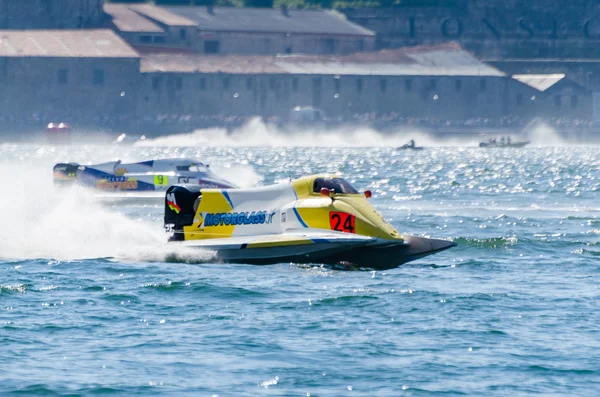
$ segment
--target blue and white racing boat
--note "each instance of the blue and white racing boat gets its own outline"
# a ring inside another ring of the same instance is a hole
[[[123,163],[119,160],[110,162],[92,165],[81,165],[77,163],[60,163],[55,165],[53,169],[53,176],[55,185],[63,186],[78,185],[109,192],[166,191],[169,186],[180,184],[198,185],[202,188],[235,188],[233,184],[219,177],[211,171],[208,165],[194,159],[184,158],[168,158],[132,163]]]

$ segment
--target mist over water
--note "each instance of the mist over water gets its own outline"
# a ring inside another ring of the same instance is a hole
[[[557,147],[573,145],[577,144],[577,142],[570,142],[566,139],[560,136],[560,135],[554,128],[547,124],[542,122],[539,122],[526,128],[524,132],[530,141],[537,146],[544,147]]]
[[[187,252],[175,251],[167,244],[164,232],[156,215],[131,219],[115,206],[106,206],[97,200],[95,192],[76,187],[70,188],[55,188],[52,183],[50,168],[14,166],[5,164],[0,164],[0,177],[4,180],[15,180],[7,194],[0,195],[0,206],[7,209],[3,216],[4,227],[0,229],[0,259],[16,260],[42,258],[62,261],[95,258],[105,258],[129,261],[164,261],[169,258],[179,257],[181,261],[206,261],[213,257],[212,253],[195,250]],[[149,207],[154,209],[162,207],[162,200]],[[139,210],[144,211],[149,206],[142,206]]]
[[[175,250],[167,243],[160,213],[163,207],[163,197],[159,195],[149,204],[142,193],[141,203],[133,199],[126,202],[112,198],[110,193],[102,193],[78,187],[60,188],[54,186],[52,180],[52,168],[56,162],[75,161],[85,164],[103,162],[122,158],[134,161],[144,161],[143,155],[131,153],[130,148],[103,146],[96,147],[84,146],[69,147],[5,145],[1,149],[3,161],[0,165],[0,179],[11,183],[5,187],[5,194],[0,195],[0,206],[6,210],[3,216],[4,227],[0,228],[0,258],[12,260],[42,258],[56,260],[79,260],[89,258],[105,258],[129,261],[154,261],[179,260],[185,262],[204,262],[213,258],[213,253],[196,250]],[[250,166],[226,163],[215,167],[215,172],[241,186],[255,186],[261,179]],[[140,212],[138,219],[132,219],[123,210]],[[24,156],[25,152],[34,152],[35,156]]]
[[[428,132],[427,128],[415,126],[399,126],[383,133],[365,126],[353,124],[332,128],[317,125],[311,126],[295,126],[281,127],[274,124],[264,122],[259,118],[255,118],[240,127],[229,131],[224,128],[201,129],[191,132],[171,135],[157,138],[141,140],[134,143],[136,147],[306,147],[380,147],[397,148],[407,143],[411,139],[415,140],[417,146],[432,147],[478,147],[479,143],[492,138],[510,137],[514,141],[527,140],[531,142],[530,146],[543,147],[575,146],[582,144],[581,138],[569,138],[561,136],[554,127],[539,120],[522,127],[517,127],[512,131],[483,127],[479,129],[472,127],[469,132],[450,134]],[[592,145],[591,137],[587,137],[587,146]]]
[[[255,118],[242,126],[229,132],[223,128],[217,128],[198,130],[190,133],[178,134],[136,142],[134,146],[145,147],[159,146],[174,147],[213,146],[228,147],[398,147],[407,143],[410,139],[414,139],[419,146],[477,146],[478,142],[477,138],[469,137],[458,138],[454,137],[443,138],[432,136],[416,127],[400,127],[395,131],[383,133],[367,127],[349,124],[343,127],[329,128],[314,126],[309,127],[303,126],[282,128],[273,124],[265,123],[260,118]]]

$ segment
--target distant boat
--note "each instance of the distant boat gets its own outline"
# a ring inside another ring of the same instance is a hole
[[[422,150],[425,148],[423,147],[417,146],[413,146],[406,144],[396,148],[398,150]]]
[[[529,144],[531,142],[527,141],[517,141],[511,142],[513,141],[509,142],[481,142],[479,143],[479,147],[484,148],[521,148]]]
[[[409,143],[405,144],[400,147],[397,147],[396,150],[423,150],[424,148],[419,146],[415,146],[415,144],[414,140],[410,140]]]

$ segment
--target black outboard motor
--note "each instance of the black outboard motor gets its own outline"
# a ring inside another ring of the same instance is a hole
[[[70,186],[77,181],[77,175],[79,167],[79,164],[73,163],[59,163],[54,166],[53,171],[53,181],[56,186]]]
[[[183,227],[191,225],[193,222],[196,210],[198,207],[201,197],[200,185],[175,185],[168,188],[165,197],[165,207],[164,226],[168,231],[172,231],[173,234],[169,241],[184,241]]]

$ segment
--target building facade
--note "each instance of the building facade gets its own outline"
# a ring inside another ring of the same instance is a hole
[[[0,82],[3,88],[0,92],[1,119],[28,123],[33,120],[62,121],[92,120],[108,116],[112,117],[130,113],[135,109],[140,61],[139,55],[135,52],[111,30],[87,30],[83,31],[55,30],[40,31],[31,30],[27,31],[3,31],[0,46]]]
[[[287,57],[237,56],[213,58],[194,55],[146,55],[142,59],[139,114],[146,118],[164,114],[225,114],[245,116],[260,115],[267,117],[274,116],[285,119],[295,106],[311,106],[323,110],[330,118],[344,120],[359,114],[372,113],[378,116],[392,114],[398,118],[434,119],[456,121],[484,118],[498,120],[508,117],[531,119],[539,116],[556,117],[591,117],[591,93],[562,75],[559,79],[552,76],[534,76],[533,80],[554,78],[552,85],[536,84],[532,81],[506,74],[477,60],[467,52],[454,45],[430,46],[337,57],[321,57],[291,56]]]
[[[321,110],[332,120],[348,120],[367,114],[375,118],[422,119],[464,122],[483,119],[498,120],[514,117],[528,119],[538,117],[600,119],[599,97],[589,83],[595,76],[588,71],[600,63],[592,59],[572,61],[573,67],[586,63],[574,77],[560,72],[561,62],[540,59],[532,61],[536,68],[519,67],[516,60],[501,60],[494,63],[483,62],[455,43],[372,51],[376,41],[373,33],[332,12],[278,9],[269,10],[198,7],[158,7],[148,4],[104,4],[99,0],[80,1],[60,0],[38,3],[29,20],[21,18],[26,7],[0,0],[0,5],[9,11],[4,16],[4,24],[21,28],[0,30],[0,53],[0,120],[11,121],[11,126],[20,123],[61,121],[100,126],[107,120],[112,127],[124,121],[155,120],[163,118],[214,116],[250,117],[257,115],[286,120],[294,108],[310,106]],[[103,21],[109,29],[60,29],[62,25],[82,27]],[[458,17],[469,10],[470,0],[452,10]],[[449,21],[442,32],[450,31],[452,25]],[[28,28],[38,25],[45,26],[45,30]],[[495,67],[498,62],[505,62],[502,68]],[[459,23],[456,32],[463,34]]]
[[[342,10],[350,20],[377,33],[379,48],[395,48],[408,45],[428,45],[450,40],[459,42],[462,46],[483,59],[544,58],[565,59],[600,58],[600,10],[595,1],[572,1],[567,3],[559,1],[539,0],[524,1],[510,0],[466,0],[457,2],[453,7],[412,7],[348,9]]]
[[[333,11],[244,8],[224,7],[161,7],[148,4],[106,4],[105,11],[112,17],[116,31],[133,46],[144,52],[158,52],[173,49],[184,50],[199,54],[212,55],[222,55],[241,54],[247,55],[314,54],[332,55],[375,50],[375,37],[374,33],[347,20],[344,15]]]

